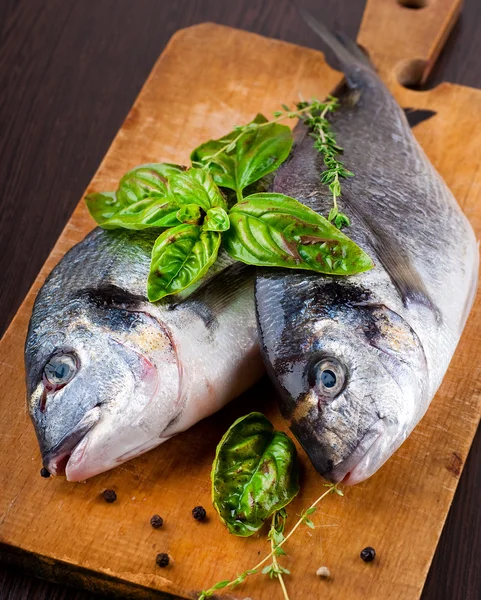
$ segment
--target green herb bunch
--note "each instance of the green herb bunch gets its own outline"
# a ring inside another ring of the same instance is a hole
[[[306,510],[302,511],[295,525],[285,534],[287,519],[286,507],[299,491],[298,465],[296,447],[289,437],[282,432],[276,431],[270,421],[262,413],[254,412],[236,420],[227,431],[218,444],[211,474],[213,504],[230,533],[245,538],[260,530],[264,523],[270,518],[271,524],[268,535],[271,551],[252,568],[241,573],[232,579],[220,581],[200,594],[199,600],[204,600],[214,595],[216,591],[228,587],[233,588],[241,584],[249,577],[256,574],[263,574],[279,580],[285,600],[289,599],[284,577],[290,574],[289,570],[282,566],[279,559],[286,554],[283,546],[295,533],[302,524],[314,530],[315,526],[310,517],[316,512],[318,504],[330,494],[344,495],[336,484],[326,484],[327,489]]]
[[[115,192],[89,194],[86,199],[90,213],[99,225],[106,229],[124,228],[134,230],[158,228],[159,235],[153,247],[147,289],[148,299],[154,302],[187,289],[204,276],[216,260],[221,246],[234,259],[251,265],[305,269],[331,275],[349,275],[370,269],[374,265],[368,255],[339,230],[350,220],[338,210],[337,199],[341,193],[340,178],[352,175],[336,157],[343,150],[338,146],[326,115],[338,107],[337,101],[330,96],[326,102],[299,103],[293,112],[286,106],[270,121],[260,114],[250,123],[238,127],[222,138],[204,143],[191,153],[191,169],[164,163],[143,165],[128,172],[121,180]],[[275,171],[288,158],[293,142],[292,132],[280,120],[300,117],[311,129],[316,147],[323,157],[326,168],[320,180],[329,186],[333,196],[333,206],[327,219],[294,199],[282,194],[270,193],[248,193],[253,185]]]

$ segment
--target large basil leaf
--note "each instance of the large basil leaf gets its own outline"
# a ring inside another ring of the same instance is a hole
[[[167,178],[175,174],[183,171],[185,167],[166,163],[152,163],[139,166],[126,173],[120,181],[117,193],[119,203],[123,206],[134,203],[147,197],[161,197],[165,196]]]
[[[261,413],[254,412],[235,421],[223,437],[218,445],[212,471],[212,490],[214,506],[230,532],[243,537],[250,536],[261,528],[265,520],[276,511],[287,505],[299,491],[297,455],[295,446],[291,439],[283,433],[275,430],[269,420]]]
[[[124,227],[130,229],[143,229],[149,227],[162,227],[170,225],[150,224],[154,203],[142,203],[147,197],[162,198],[166,192],[166,178],[175,173],[182,172],[184,167],[166,163],[154,163],[139,166],[126,173],[120,181],[116,192],[93,193],[86,196],[86,203],[91,215],[99,225],[104,226],[105,222],[109,221],[108,228]],[[165,215],[161,209],[161,217],[153,217],[154,222],[161,220]],[[117,214],[130,205],[134,205],[131,210]],[[142,214],[146,208],[146,215]]]
[[[231,257],[248,264],[304,269],[332,275],[349,275],[368,270],[373,267],[372,260],[362,249],[322,216],[292,198],[280,194],[268,193],[253,194],[234,206],[229,213],[230,229],[223,234],[224,246]]]
[[[236,158],[237,162],[236,175],[236,190],[242,191],[245,187],[278,168],[287,158],[290,152],[293,141],[292,131],[288,127],[275,122],[264,127],[245,133],[236,144]]]
[[[153,247],[147,291],[149,300],[155,302],[168,295],[180,292],[201,278],[215,261],[217,257],[221,239],[219,232],[205,231],[198,225],[190,224],[181,224],[162,233],[157,239]]]
[[[175,217],[179,207],[176,203],[160,197],[149,197],[133,203],[118,211],[110,218],[99,224],[105,229],[111,229],[122,228],[134,230],[141,230],[156,227],[163,228],[178,225],[180,221]]]
[[[207,166],[217,184],[241,193],[244,188],[271,172],[277,169],[288,156],[292,146],[293,137],[291,130],[287,126],[276,123],[265,124],[268,120],[260,114],[247,126],[248,130],[235,141],[239,135],[239,131],[234,131],[218,140],[212,140],[196,148],[191,155],[192,163],[197,166]]]
[[[117,213],[122,207],[122,206],[118,200],[116,192],[105,192],[101,193],[94,193],[88,194],[85,198],[88,209],[91,215],[97,223],[102,225],[103,223]]]
[[[180,205],[187,204],[194,204],[199,205],[206,213],[211,207],[218,206],[226,209],[227,207],[225,200],[211,176],[206,170],[192,168],[184,172],[170,176],[168,184],[168,196]]]

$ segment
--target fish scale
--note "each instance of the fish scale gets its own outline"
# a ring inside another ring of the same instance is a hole
[[[372,270],[348,277],[329,277],[310,272],[259,269],[256,281],[256,306],[263,355],[269,372],[279,390],[280,408],[317,470],[328,479],[354,484],[372,475],[404,441],[425,412],[443,378],[465,324],[477,283],[478,251],[473,230],[448,189],[416,141],[402,111],[360,50],[347,40],[341,42],[309,16],[311,26],[336,53],[347,80],[336,91],[341,107],[330,119],[339,145],[344,148],[342,160],[356,176],[342,180],[340,207],[352,220],[347,233],[376,263]],[[302,123],[296,129],[296,143],[290,159],[279,168],[271,191],[291,196],[325,216],[332,206],[332,193],[319,181],[324,162]],[[322,382],[327,381],[335,381],[332,391]]]

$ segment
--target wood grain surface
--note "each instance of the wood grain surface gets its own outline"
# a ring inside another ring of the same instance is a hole
[[[95,2],[64,2],[3,2],[0,7],[1,47],[0,59],[1,79],[0,163],[2,188],[0,221],[2,250],[2,318],[6,322],[24,295],[89,179],[169,34],[182,25],[207,19],[234,24],[315,47],[318,41],[297,20],[287,4],[265,2],[260,9],[255,2],[222,3],[218,2],[191,2],[163,3],[143,2]],[[481,589],[479,584],[480,570],[476,568],[475,535],[479,530],[479,510],[475,510],[480,489],[478,444],[471,458],[472,466],[457,496],[450,520],[424,593],[425,598],[477,598]],[[480,67],[473,55],[475,39],[466,37],[464,54],[451,41],[439,64],[449,73],[449,50],[457,59],[451,72],[472,85]],[[5,575],[0,590],[1,598],[73,596],[73,592],[66,592],[45,584],[22,584],[18,575]],[[362,2],[323,2],[327,10],[322,18],[331,26],[340,26],[352,36],[362,14]],[[455,36],[462,41],[466,26],[474,31],[476,10],[467,6],[474,16],[455,28]],[[450,185],[456,189],[456,173],[443,173]],[[405,563],[407,580],[417,570]],[[319,14],[319,2],[310,9]],[[440,78],[442,71],[434,69],[434,77]],[[470,373],[462,372],[468,380]]]

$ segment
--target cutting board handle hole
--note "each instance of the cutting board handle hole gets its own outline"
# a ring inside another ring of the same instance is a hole
[[[397,0],[398,4],[406,8],[413,9],[419,9],[423,8],[428,5],[428,0]]]
[[[400,84],[406,88],[419,90],[423,82],[424,84],[424,76],[427,66],[427,61],[423,59],[409,59],[398,64],[396,71],[397,79]]]

